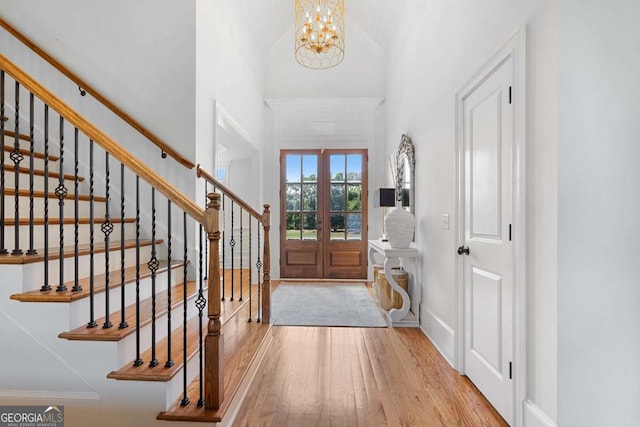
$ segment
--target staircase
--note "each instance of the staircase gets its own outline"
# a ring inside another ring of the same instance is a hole
[[[204,206],[199,206],[0,54],[0,275],[0,329],[8,346],[0,371],[0,404],[32,404],[65,405],[67,425],[122,426],[167,425],[161,421],[204,421],[229,425],[271,341],[270,292],[269,205],[260,213],[198,166],[196,179],[205,180]],[[0,19],[0,24],[17,37],[25,37]],[[221,224],[231,221],[230,231],[221,231]],[[168,150],[159,146],[164,158]]]

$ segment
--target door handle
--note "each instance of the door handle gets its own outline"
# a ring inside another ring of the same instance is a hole
[[[464,255],[463,254],[467,255],[471,254],[470,253],[469,247],[461,246],[457,249],[457,253],[460,255]]]

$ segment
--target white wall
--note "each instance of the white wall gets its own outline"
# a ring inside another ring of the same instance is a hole
[[[640,350],[640,280],[637,245],[640,240],[640,202],[638,161],[640,154],[640,87],[637,82],[640,75],[639,39],[640,3],[634,0],[617,0],[604,3],[596,0],[566,0],[559,3],[559,56],[560,60],[559,101],[560,134],[559,147],[559,181],[558,372],[558,424],[564,426],[640,426],[640,366],[637,361]]]
[[[557,68],[557,9],[555,0],[545,0],[527,23],[527,177],[527,283],[528,315],[527,334],[528,374],[527,396],[552,419],[557,419],[557,331],[558,217],[558,144],[557,93],[558,89]]]
[[[278,232],[280,221],[280,171],[279,167],[280,151],[284,149],[347,149],[352,148],[367,149],[369,154],[369,190],[371,195],[379,181],[378,174],[387,160],[379,155],[382,151],[377,144],[381,142],[380,136],[376,133],[380,128],[376,123],[377,111],[382,99],[376,98],[360,98],[344,99],[280,99],[268,100],[272,122],[271,148],[269,156],[265,158],[268,166],[264,171],[264,179],[268,183],[266,197],[272,204],[271,227],[272,225],[271,244],[273,259],[280,260],[280,244]],[[380,223],[372,206],[373,197],[369,198],[370,225]],[[279,262],[272,262],[272,278],[280,278]],[[375,238],[375,229],[370,229],[369,238]]]
[[[334,68],[323,70],[310,70],[297,63],[294,57],[294,43],[293,26],[287,31],[271,46],[266,73],[266,88],[265,92],[267,98],[344,98],[367,97],[382,97],[384,93],[384,68],[381,49],[357,23],[347,17],[345,24],[345,53],[343,62]]]
[[[196,110],[196,120],[197,162],[201,163],[208,171],[213,172],[215,138],[214,101],[217,101],[247,134],[249,142],[259,150],[263,144],[264,126],[264,53],[244,23],[241,6],[233,0],[220,0],[216,1],[196,0],[196,92],[195,96]]]
[[[194,159],[194,124],[195,12],[194,3],[177,0],[158,2],[151,0],[136,1],[116,0],[112,2],[62,0],[54,2],[27,0],[19,2],[0,0],[0,9],[2,17],[85,80],[187,158]],[[162,160],[158,148],[107,110],[89,96],[81,97],[76,86],[4,31],[0,29],[0,47],[5,55],[68,103],[122,145],[162,174],[187,194],[192,183],[192,174],[171,159]]]
[[[456,315],[455,249],[458,245],[454,231],[441,229],[441,214],[449,213],[454,220],[456,203],[455,170],[455,95],[463,86],[509,39],[514,30],[527,24],[528,50],[527,89],[529,93],[527,123],[530,129],[527,144],[527,191],[530,198],[527,209],[530,260],[527,266],[529,297],[528,387],[527,393],[529,400],[551,419],[556,419],[556,275],[555,243],[557,234],[555,214],[557,187],[555,170],[557,135],[555,117],[555,82],[556,68],[553,12],[545,1],[530,0],[450,1],[427,1],[407,0],[405,4],[408,12],[399,26],[399,30],[386,55],[386,152],[390,153],[397,149],[401,134],[406,133],[414,140],[416,158],[416,209],[417,231],[416,240],[421,252],[422,265],[418,266],[418,280],[423,286],[421,314],[423,328],[446,357],[453,361]]]

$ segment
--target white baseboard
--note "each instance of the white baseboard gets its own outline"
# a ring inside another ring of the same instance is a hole
[[[523,427],[557,427],[557,424],[546,414],[538,407],[534,403],[527,399],[523,404],[523,414],[524,422]]]
[[[453,368],[455,334],[454,330],[432,312],[421,304],[420,308],[421,328],[425,334],[439,351]]]

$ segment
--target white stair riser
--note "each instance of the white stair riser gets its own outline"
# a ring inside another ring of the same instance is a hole
[[[118,342],[118,363],[121,367],[135,359],[136,355],[136,338],[135,334],[131,334]],[[168,313],[164,314],[156,318],[156,344],[167,336],[167,323]],[[141,348],[143,352],[147,349],[151,347],[151,339],[152,325],[150,323],[141,328],[140,337]],[[172,309],[171,314],[171,326],[172,330],[179,328],[183,325],[183,306],[181,303],[180,306]],[[197,315],[198,311],[195,302],[197,294],[187,300],[187,322],[193,317]],[[164,367],[166,360],[158,360]],[[178,343],[171,341],[174,348]],[[149,364],[149,359],[144,361]],[[179,341],[182,342],[182,337]]]
[[[15,199],[14,195],[5,195],[4,200],[5,214],[5,218],[14,218],[15,214]],[[23,218],[28,218],[30,210],[30,201],[29,197],[22,196],[18,197],[19,209],[19,216]],[[59,218],[59,206],[58,199],[50,197],[48,201],[49,218]],[[78,204],[79,218],[87,218],[90,216],[90,201],[79,200]],[[34,206],[34,217],[44,217],[44,198],[40,197],[36,197],[33,202]],[[71,199],[65,199],[64,208],[64,218],[72,218],[75,216],[75,202]],[[103,202],[94,202],[94,217],[97,221],[101,221],[104,217],[106,204]],[[129,213],[135,214],[135,209]]]
[[[184,366],[176,374],[166,385],[166,411],[175,403],[177,399],[183,395],[184,388],[183,386]],[[197,354],[189,360],[187,364],[187,386],[199,375],[199,358]],[[188,396],[191,405],[196,405],[200,395],[197,392],[196,394]]]
[[[25,264],[23,271],[23,292],[39,289],[44,282],[44,262]],[[60,259],[49,260],[49,282],[51,286],[56,286],[59,282],[59,273]],[[64,274],[65,282],[74,280],[76,263],[73,257],[64,258]],[[90,255],[78,256],[78,270],[80,278],[88,277],[90,272]],[[95,274],[102,274],[105,270],[105,253],[94,253],[94,270]],[[125,268],[135,265],[136,249],[134,248],[125,249]],[[120,250],[110,252],[110,270],[119,269],[120,263]],[[143,265],[151,258],[151,246],[142,246],[140,249],[140,261]]]
[[[90,311],[90,298],[84,298],[70,303],[70,320],[69,329],[72,330],[88,322]],[[96,319],[105,316],[106,310],[105,299],[106,295],[103,291],[94,295],[94,318]],[[109,298],[110,313],[120,310],[122,305],[121,296],[122,290],[120,286],[110,289]],[[152,279],[149,277],[140,280],[140,300],[144,300],[152,295]],[[168,272],[164,271],[156,276],[156,295],[166,293],[167,285]],[[125,305],[127,306],[135,303],[136,297],[136,286],[134,281],[125,285]],[[180,268],[172,269],[172,287],[181,281],[182,271]],[[121,319],[111,316],[110,321],[117,325]],[[120,281],[119,277],[112,277],[112,280]]]
[[[53,247],[58,246],[60,241],[59,224],[53,225],[49,224],[49,240],[45,246],[44,236],[44,225],[38,225],[34,226],[33,244],[35,248]],[[25,253],[29,246],[29,225],[23,225],[19,227],[19,237],[20,247]],[[75,238],[75,229],[73,224],[64,224],[64,246],[69,246],[74,244]],[[90,234],[90,224],[79,224],[78,231],[79,244],[85,244],[89,242]],[[15,233],[14,226],[10,225],[5,227],[5,243],[10,252],[14,249],[15,245],[14,240]],[[103,219],[97,217],[94,227],[94,241],[97,243],[104,242],[104,235],[101,230],[101,223]],[[135,236],[135,223],[125,223],[125,239]],[[121,236],[120,231],[122,225],[116,223],[110,235],[110,239],[119,241]]]

